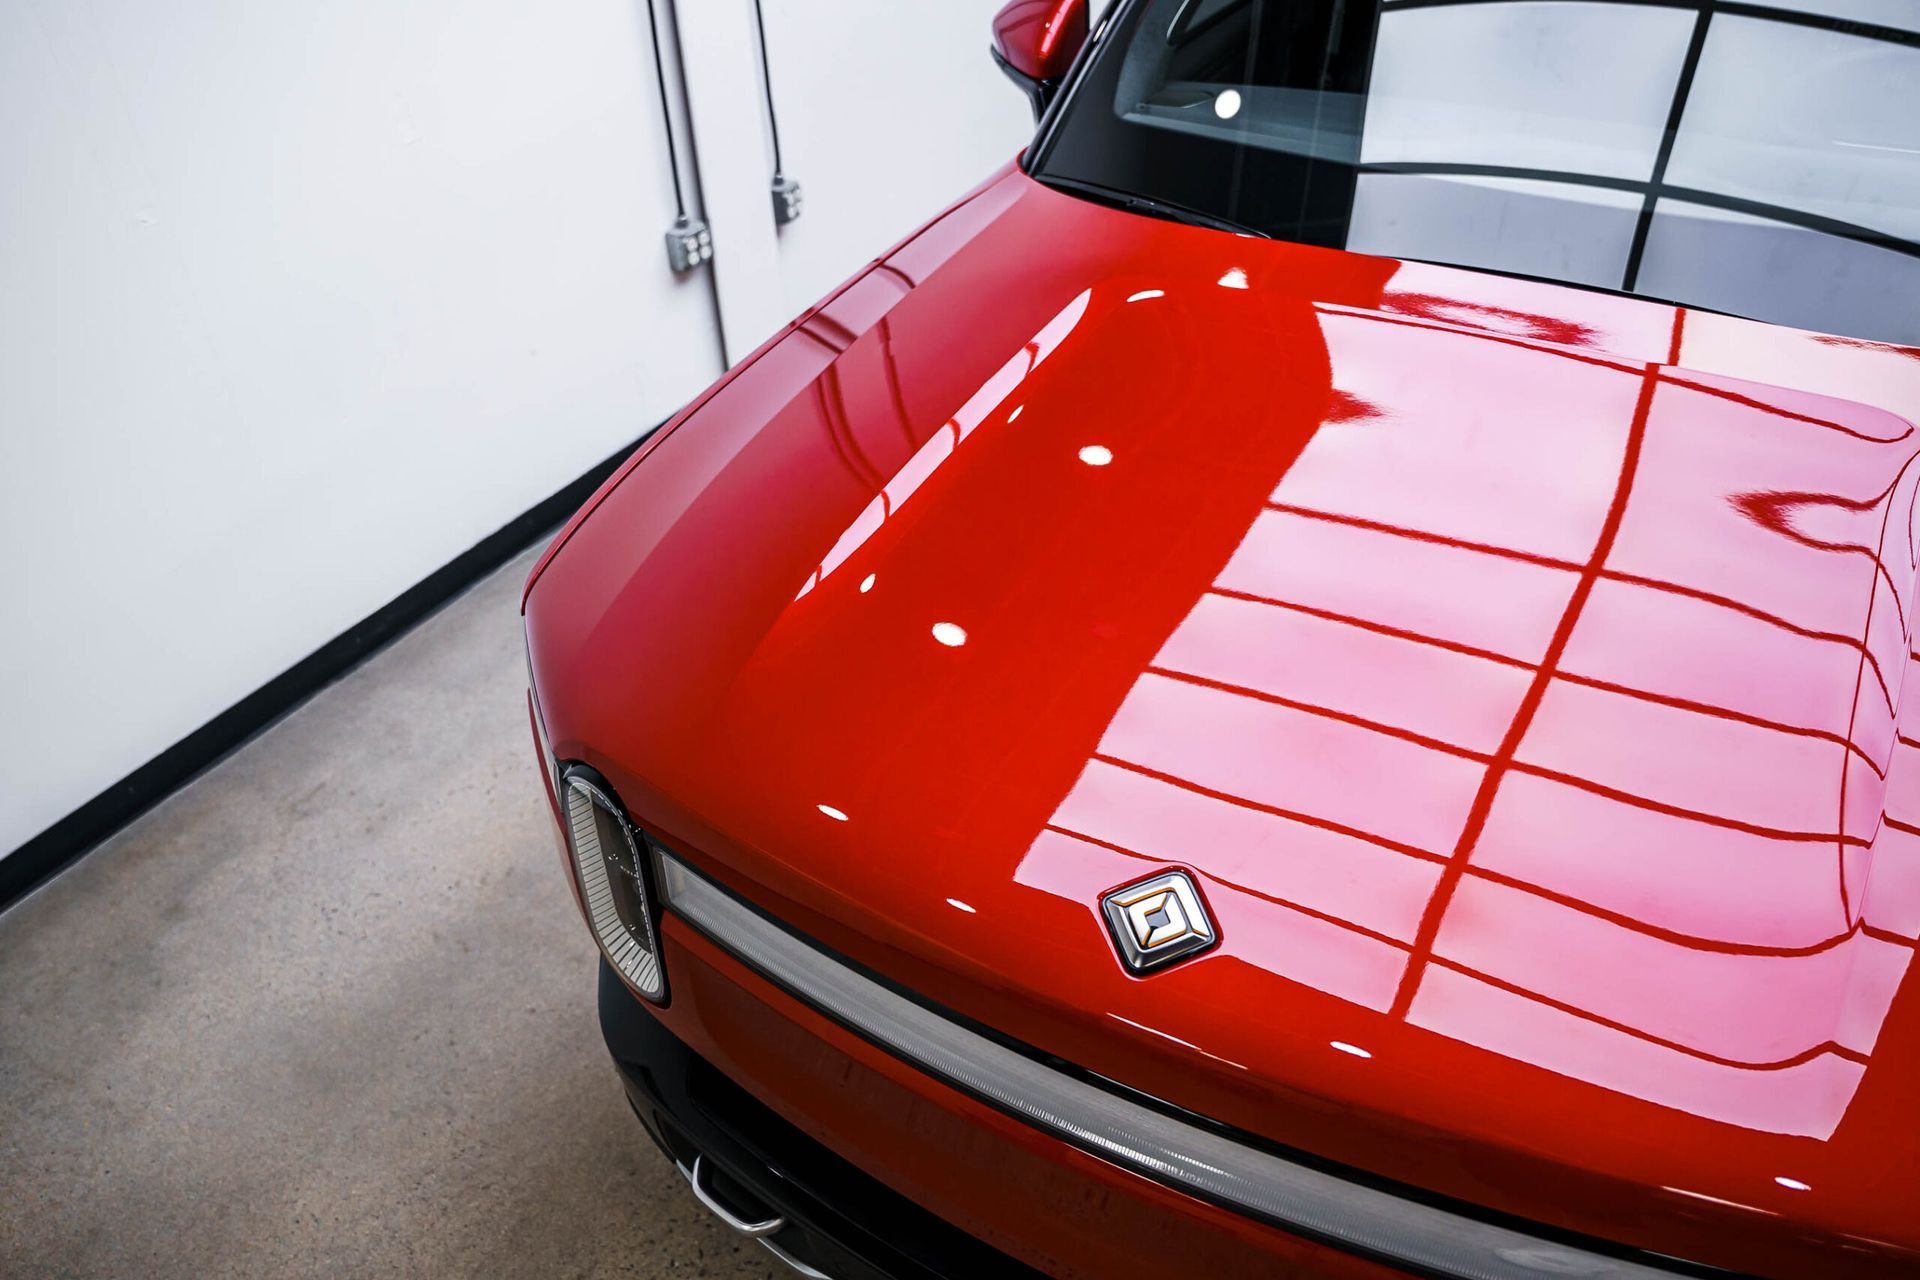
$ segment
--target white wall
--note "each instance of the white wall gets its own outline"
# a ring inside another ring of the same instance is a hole
[[[660,242],[672,209],[642,0],[572,0],[559,6],[422,0],[404,5],[29,0],[0,7],[0,541],[11,561],[0,661],[0,852],[17,846],[639,434],[721,372],[722,356],[712,278],[672,278]],[[984,53],[990,3],[773,2],[768,17],[790,166],[807,185],[807,217],[780,242],[736,208],[741,237],[764,236],[780,264],[767,314],[786,317],[1023,145],[1029,124]],[[693,99],[758,104],[756,51],[740,43],[687,57]],[[681,0],[683,23],[698,14],[751,0]],[[703,144],[703,168],[758,163]]]
[[[820,0],[763,0],[786,168],[803,182],[807,214],[779,231],[783,310],[794,314],[1019,152],[1031,137],[1034,123],[1029,102],[994,64],[989,53],[991,19],[1004,0],[836,0],[831,20],[823,19]],[[940,50],[940,57],[900,57],[890,50]]]
[[[802,184],[806,212],[797,222],[776,229],[769,219],[773,157],[759,83],[742,88],[728,70],[739,66],[741,44],[753,45],[753,0],[682,0],[680,20],[707,205],[716,240],[716,274],[729,353],[737,359],[868,261],[1017,154],[1033,134],[1031,107],[990,59],[990,23],[1002,0],[762,0],[785,172]],[[758,76],[757,48],[746,71]]]

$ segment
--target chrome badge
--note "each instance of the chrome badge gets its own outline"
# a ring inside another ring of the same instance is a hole
[[[1194,884],[1186,873],[1172,870],[1109,892],[1101,900],[1103,912],[1123,961],[1133,973],[1144,973],[1208,948],[1217,941],[1217,933]]]

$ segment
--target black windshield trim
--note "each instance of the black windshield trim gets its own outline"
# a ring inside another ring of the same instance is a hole
[[[1220,216],[1160,198],[1075,178],[1047,174],[1033,175],[1036,181],[1050,188],[1126,210],[1181,223],[1259,239],[1274,239],[1272,235]]]

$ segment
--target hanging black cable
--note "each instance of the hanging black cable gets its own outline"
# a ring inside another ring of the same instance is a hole
[[[772,137],[774,160],[774,177],[776,181],[782,176],[783,168],[775,103],[771,82],[770,64],[768,59],[763,10],[761,0],[754,0],[759,45],[764,94]]]
[[[676,216],[683,219],[687,216],[673,130],[654,0],[647,0],[650,40],[656,71],[656,81],[660,99],[676,206]]]
[[[770,63],[767,48],[762,0],[754,0],[754,5],[760,52],[764,97],[772,139],[774,163],[771,191],[775,222],[780,225],[792,222],[800,216],[802,200],[799,183],[784,176],[776,108],[771,83]]]
[[[711,232],[704,221],[689,217],[685,202],[659,32],[655,0],[647,0],[650,39],[655,66],[677,215],[665,238],[671,267],[676,272],[685,272],[713,258]]]

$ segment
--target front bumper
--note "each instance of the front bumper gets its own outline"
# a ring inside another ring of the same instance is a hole
[[[656,846],[667,910],[661,924],[673,1002],[657,1016],[743,1093],[956,1229],[1051,1275],[1163,1276],[1169,1268],[1229,1274],[1378,1275],[1390,1267],[1459,1280],[1536,1280],[1543,1274],[1584,1276],[1592,1280],[1669,1280],[1680,1275],[1727,1274],[1522,1222],[1322,1163],[1094,1076],[924,1002],[802,936]],[[722,1204],[704,1184],[698,1155],[686,1169],[708,1207],[754,1235],[785,1227],[765,1197],[747,1196],[769,1225],[756,1229]]]
[[[1023,1280],[1038,1273],[945,1222],[846,1161],[765,1106],[666,1029],[602,959],[599,970],[599,1012],[604,1037],[622,1077],[630,1104],[655,1142],[701,1195],[720,1202],[714,1211],[737,1230],[764,1229],[755,1238],[799,1272],[842,1280],[927,1280],[987,1276]]]
[[[1083,1280],[1163,1280],[1170,1271],[1193,1276],[1307,1276],[1378,1280],[1404,1273],[1272,1228],[1167,1188],[1055,1139],[952,1088],[851,1034],[754,972],[670,910],[660,924],[672,1000],[664,1008],[643,1003],[602,967],[602,1028],[641,1119],[684,1174],[701,1155],[712,1193],[733,1217],[779,1216],[797,1224],[765,1238],[804,1264],[838,1280],[892,1277],[1050,1276]]]

